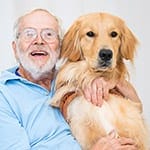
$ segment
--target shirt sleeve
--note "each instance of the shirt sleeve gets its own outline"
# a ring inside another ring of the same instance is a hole
[[[3,150],[9,149],[10,150],[28,150],[30,149],[30,145],[29,142],[28,137],[24,129],[21,125],[17,117],[13,111],[13,110],[9,104],[6,100],[2,93],[0,93],[0,149]]]

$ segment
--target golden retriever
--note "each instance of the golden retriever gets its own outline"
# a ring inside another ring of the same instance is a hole
[[[148,150],[148,131],[141,113],[140,107],[141,103],[137,103],[112,92],[110,94],[109,100],[105,101],[101,107],[96,106],[84,99],[82,90],[85,87],[90,85],[93,80],[99,77],[102,77],[106,80],[123,80],[127,77],[128,73],[124,60],[133,61],[137,43],[138,43],[136,38],[121,18],[107,13],[91,13],[80,17],[76,20],[65,35],[62,44],[61,57],[64,61],[62,66],[58,72],[56,80],[56,92],[51,102],[50,102],[52,106],[59,107],[70,126],[73,134],[80,144],[83,150],[89,150],[96,141],[101,137],[106,135],[113,130],[116,130],[116,136],[132,137],[136,141],[139,150]]]

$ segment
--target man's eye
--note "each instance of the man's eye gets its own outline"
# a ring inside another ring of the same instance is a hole
[[[28,36],[33,36],[35,34],[32,32],[27,33]]]
[[[48,36],[52,36],[52,33],[48,32],[50,33],[45,34]]]
[[[27,31],[26,36],[30,37],[34,36],[34,33],[32,32],[28,32]]]

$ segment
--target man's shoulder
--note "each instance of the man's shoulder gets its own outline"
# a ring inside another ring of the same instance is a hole
[[[17,70],[17,65],[16,67],[10,68],[0,72],[0,84],[4,84],[4,83],[8,81],[6,80],[12,79],[16,77],[15,72],[16,68]]]

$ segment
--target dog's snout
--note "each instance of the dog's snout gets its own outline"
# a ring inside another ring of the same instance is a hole
[[[99,57],[104,61],[108,61],[111,60],[111,59],[113,55],[112,51],[109,49],[101,49],[99,53]]]

